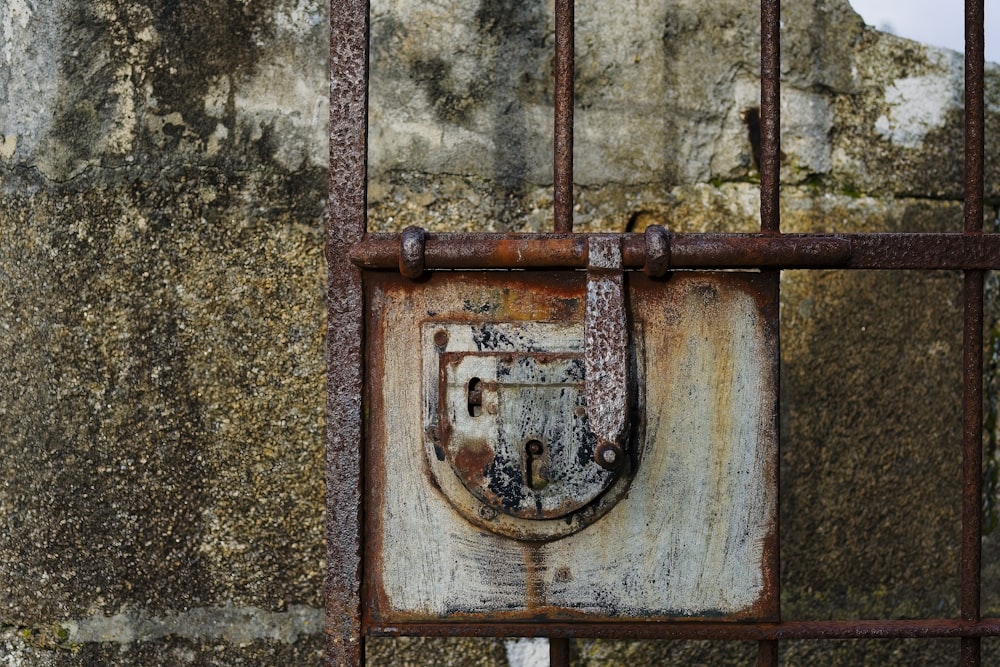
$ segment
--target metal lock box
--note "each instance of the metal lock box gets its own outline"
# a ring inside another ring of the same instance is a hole
[[[777,348],[773,276],[748,272],[710,273],[678,272],[665,281],[630,272],[623,280],[627,317],[627,429],[617,465],[601,465],[592,420],[602,419],[586,392],[588,280],[586,272],[438,272],[417,283],[393,273],[372,273],[366,283],[370,340],[366,380],[370,429],[366,459],[366,585],[370,622],[382,626],[406,622],[556,620],[769,619],[776,614]]]
[[[566,536],[603,516],[624,493],[630,479],[631,455],[611,469],[595,461],[598,443],[589,427],[585,387],[584,336],[579,324],[547,322],[445,322],[433,319],[424,322],[421,344],[424,435],[429,470],[439,488],[459,513],[482,528],[516,539],[539,540]],[[640,438],[634,438],[630,448],[637,455]]]

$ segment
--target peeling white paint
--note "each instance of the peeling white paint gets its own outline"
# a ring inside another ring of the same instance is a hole
[[[421,376],[421,328],[419,318],[432,311],[443,321],[458,320],[466,313],[463,304],[493,303],[494,293],[485,276],[397,293],[388,289],[373,296],[372,311],[381,314],[371,328],[385,336],[373,356],[385,361],[371,372],[385,381],[373,400],[372,442],[375,496],[373,513],[380,547],[371,584],[382,614],[433,619],[456,613],[531,614],[533,610],[572,609],[574,613],[631,618],[698,616],[747,617],[766,596],[764,546],[775,504],[770,467],[776,442],[768,417],[774,407],[772,355],[754,297],[730,284],[736,279],[690,275],[676,276],[661,289],[630,292],[633,320],[643,333],[642,376],[658,379],[645,385],[646,421],[639,425],[641,459],[626,496],[590,526],[558,540],[526,544],[483,529],[456,512],[437,486],[428,483],[423,443],[423,389],[413,378]],[[579,303],[562,292],[550,303],[528,288],[503,284],[516,296],[516,307],[505,302],[490,311],[490,318],[531,316],[531,321],[551,322],[553,304]],[[559,317],[575,322],[574,315],[559,310]]]

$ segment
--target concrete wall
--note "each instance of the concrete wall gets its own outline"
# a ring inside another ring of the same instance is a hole
[[[0,274],[2,389],[0,425],[3,474],[0,490],[0,655],[6,665],[149,665],[320,664],[323,598],[323,231],[326,197],[326,8],[323,3],[286,0],[267,2],[79,1],[29,2],[0,3],[0,189]]]
[[[0,400],[0,657],[9,665],[321,665],[323,522],[323,232],[326,189],[326,6],[313,1],[9,0],[0,6],[0,350],[4,379]],[[783,612],[797,618],[957,615],[961,277],[954,274],[789,273],[783,278],[783,430],[782,507]],[[534,230],[550,226],[551,17],[548,3],[504,0],[465,4],[382,0],[372,3],[371,228]],[[634,0],[624,12],[578,3],[577,228],[621,231],[659,222],[679,231],[750,230],[756,226],[757,180],[744,113],[756,104],[758,19],[752,3]],[[785,231],[960,230],[961,60],[957,55],[868,30],[843,0],[785,3],[783,43],[783,224]],[[955,641],[784,644],[785,664],[932,664],[957,660]],[[690,643],[579,642],[578,664],[747,664],[754,646]],[[500,641],[375,640],[368,649],[372,664],[503,664],[526,652]],[[988,72],[988,229],[995,229],[1000,185],[1000,68]],[[1000,614],[1000,538],[991,531],[984,541],[984,612]],[[987,432],[988,480],[997,479],[997,432]],[[996,361],[989,357],[989,411],[996,429]],[[987,526],[1000,516],[989,488]],[[998,659],[1000,644],[986,642],[987,662]],[[989,343],[1000,340],[993,317]]]

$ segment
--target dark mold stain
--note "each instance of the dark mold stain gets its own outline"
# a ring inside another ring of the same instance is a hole
[[[516,348],[519,341],[506,334],[490,324],[483,324],[473,335],[473,339],[478,351],[494,351],[511,350]]]
[[[410,65],[410,73],[412,78],[426,93],[436,116],[440,121],[451,124],[467,126],[474,112],[487,98],[489,91],[488,81],[481,79],[474,79],[463,92],[451,76],[452,65],[439,57],[415,60]]]
[[[271,161],[279,141],[272,126],[237,129],[235,96],[240,86],[256,73],[267,48],[274,48],[273,16],[279,0],[248,3],[237,0],[207,0],[203,2],[182,2],[178,0],[149,0],[143,4],[116,2],[105,12],[88,3],[73,3],[66,18],[60,67],[62,84],[51,135],[63,153],[62,160],[70,174],[84,162],[100,155],[103,166],[126,165],[125,155],[103,154],[103,140],[117,128],[121,96],[134,96],[137,134],[129,168],[163,160],[183,140],[206,143],[220,123],[229,128],[228,151],[207,159],[213,162],[233,159],[231,146],[248,145],[251,151],[245,159]],[[210,90],[226,91],[220,110],[210,114],[205,101]],[[146,122],[149,118],[164,118],[178,112],[183,123],[168,123],[161,128]],[[147,30],[156,35],[152,41],[144,34]]]
[[[545,40],[545,22],[540,18],[543,4],[535,0],[527,2],[516,0],[481,0],[476,13],[477,27],[485,42],[493,47],[489,51],[489,62],[484,64],[487,82],[499,92],[491,106],[494,144],[500,148],[494,156],[494,169],[493,178],[496,184],[496,196],[521,198],[525,192],[525,182],[530,169],[526,140],[529,132],[524,106],[539,97],[539,88],[546,89],[551,78],[550,67],[544,67],[550,56]]]
[[[208,0],[196,3],[177,0],[154,0],[149,7],[155,28],[162,41],[153,80],[153,92],[164,113],[179,111],[193,131],[202,138],[207,138],[215,129],[218,119],[207,115],[204,108],[204,98],[210,86],[221,78],[229,78],[230,90],[227,112],[231,117],[236,113],[233,98],[235,86],[254,72],[260,55],[257,44],[272,36],[268,18],[273,14],[261,5],[274,6],[274,1],[249,5],[238,0]]]
[[[757,107],[752,107],[742,111],[741,116],[743,121],[747,128],[748,141],[750,145],[751,167],[759,170],[761,157],[761,122],[760,109]],[[779,151],[779,161],[783,164],[786,160],[786,156],[783,151]]]
[[[751,157],[752,161],[751,166],[756,169],[759,169],[761,154],[760,108],[753,107],[743,111],[742,116],[743,121],[747,128],[748,138],[751,148]]]

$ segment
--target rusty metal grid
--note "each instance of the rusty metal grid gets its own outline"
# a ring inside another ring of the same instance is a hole
[[[556,77],[554,151],[554,233],[530,235],[476,234],[429,234],[413,229],[401,234],[366,234],[367,61],[369,14],[366,0],[334,0],[331,6],[330,174],[329,225],[327,236],[328,288],[327,510],[326,659],[328,665],[363,665],[365,635],[508,636],[543,636],[551,638],[552,665],[568,665],[569,638],[702,639],[758,641],[759,666],[777,666],[780,640],[806,639],[960,638],[962,666],[981,665],[980,637],[1000,636],[1000,618],[980,618],[983,385],[983,304],[985,270],[1000,269],[1000,234],[983,234],[984,164],[984,0],[966,0],[964,232],[951,234],[781,234],[779,211],[780,1],[761,0],[760,234],[673,234],[658,239],[638,234],[622,235],[624,268],[662,271],[668,268],[726,269],[757,268],[772,276],[773,296],[777,300],[780,269],[956,269],[964,272],[963,363],[962,523],[960,617],[914,620],[803,621],[784,619],[769,623],[683,622],[414,623],[372,628],[365,619],[362,600],[363,468],[363,273],[368,270],[396,270],[410,277],[435,269],[573,269],[587,266],[587,235],[572,234],[573,0],[556,0]],[[769,556],[777,572],[779,556],[777,546]]]

